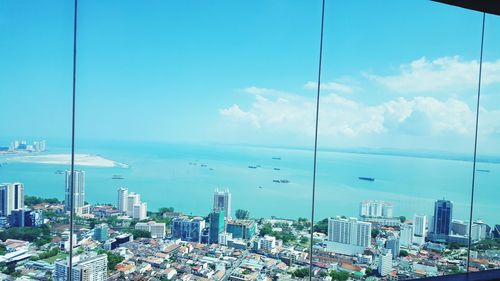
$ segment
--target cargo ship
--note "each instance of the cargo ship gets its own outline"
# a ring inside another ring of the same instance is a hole
[[[371,181],[375,181],[375,178],[369,177],[358,177],[359,180]]]

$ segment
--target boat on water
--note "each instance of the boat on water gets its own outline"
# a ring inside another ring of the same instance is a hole
[[[57,170],[53,173],[58,174],[64,174],[64,171],[62,170]]]
[[[272,157],[273,160],[281,160],[281,157]]]
[[[207,167],[207,165],[206,164],[202,164],[201,167]]]
[[[257,188],[261,189],[264,187],[260,186]]]
[[[358,177],[359,180],[371,181],[375,181],[375,178],[369,177]]]
[[[248,166],[248,168],[255,169],[259,167],[256,166]]]
[[[213,171],[214,169],[213,168],[209,168],[209,170]]]
[[[279,168],[274,168],[274,170],[279,171],[281,169]]]
[[[481,172],[485,172],[489,173],[491,171],[487,169],[476,169],[476,171]]]
[[[275,183],[290,183],[290,181],[286,179],[278,179],[280,180],[276,179],[272,181]]]
[[[112,179],[123,179],[125,178],[121,175],[114,175],[113,174]]]

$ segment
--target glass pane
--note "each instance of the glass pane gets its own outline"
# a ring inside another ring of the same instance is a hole
[[[308,277],[307,261],[311,207],[312,153],[314,118],[314,94],[302,86],[316,75],[320,10],[319,3],[262,1],[243,2],[221,1],[197,4],[196,8],[184,2],[156,1],[147,3],[134,1],[84,1],[80,6],[77,137],[77,157],[88,165],[76,165],[85,172],[85,200],[89,202],[91,213],[78,219],[78,239],[83,258],[104,256],[107,260],[108,276],[154,277],[161,279],[206,277],[215,279],[240,278],[247,280],[267,277]]]
[[[497,16],[487,15],[486,19],[482,76],[480,111],[479,116],[477,159],[475,179],[475,191],[473,215],[473,223],[471,227],[471,238],[473,242],[471,251],[470,270],[474,271],[497,268],[499,267],[498,260],[500,256],[500,227],[499,216],[500,206],[495,198],[499,197],[498,183],[499,159],[500,152],[499,148],[500,138],[498,127],[500,119],[500,111],[498,93],[500,89],[500,37],[498,33],[500,29],[500,21]]]
[[[313,260],[317,269],[316,274],[344,280],[350,276],[362,279],[385,278],[407,279],[456,273],[466,270],[467,239],[455,232],[454,225],[461,230],[469,216],[470,206],[474,112],[477,75],[478,45],[481,17],[479,13],[431,2],[374,1],[369,3],[358,1],[340,2],[329,3],[327,16],[320,121],[315,235],[316,239]]]
[[[2,114],[0,125],[0,228],[0,275],[2,279],[17,277],[31,278],[48,280],[52,278],[56,261],[65,259],[69,254],[59,246],[68,238],[68,223],[64,208],[64,171],[68,169],[70,160],[71,128],[72,34],[72,2],[63,2],[50,4],[37,1],[0,1],[0,110]]]

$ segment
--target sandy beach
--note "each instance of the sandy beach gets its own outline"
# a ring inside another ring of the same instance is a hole
[[[47,154],[45,155],[30,155],[13,157],[7,159],[7,161],[27,163],[52,164],[67,165],[71,164],[71,154]],[[128,164],[121,163],[108,159],[102,157],[97,155],[83,154],[75,154],[75,165],[80,166],[105,167],[115,167],[128,168]]]

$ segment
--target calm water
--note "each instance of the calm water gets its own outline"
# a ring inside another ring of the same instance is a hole
[[[92,203],[116,203],[116,189],[123,186],[141,194],[142,200],[148,203],[149,210],[170,206],[187,214],[206,215],[210,210],[212,202],[212,193],[215,188],[229,188],[232,194],[233,211],[239,208],[250,210],[252,217],[266,217],[275,216],[293,218],[311,216],[312,151],[268,148],[201,145],[177,145],[142,143],[86,143],[78,146],[77,153],[97,154],[116,161],[130,164],[130,169],[83,167],[86,173],[86,200]],[[444,198],[454,201],[454,218],[469,220],[472,162],[405,157],[328,152],[318,152],[318,165],[316,213],[318,219],[336,215],[357,216],[360,200],[375,199],[393,202],[395,215],[404,215],[410,218],[415,213],[432,214],[434,200]],[[0,182],[20,181],[25,184],[26,194],[64,199],[64,175],[54,174],[55,170],[68,168],[60,165],[10,163],[0,168]],[[480,218],[491,224],[500,223],[500,193],[498,181],[500,164],[478,163],[479,169],[490,169],[489,173],[477,172],[474,218]],[[376,182],[360,181],[358,176],[375,177]],[[283,184],[273,183],[273,179],[288,179],[291,183]],[[52,148],[51,152],[67,153],[70,149]],[[115,174],[123,175],[125,179],[121,180],[110,179]],[[249,169],[248,165],[261,165],[256,169]],[[282,157],[273,161],[272,157]],[[198,165],[188,165],[196,161]]]

